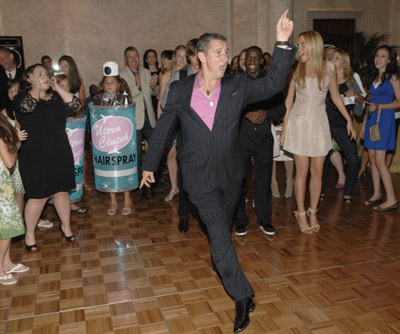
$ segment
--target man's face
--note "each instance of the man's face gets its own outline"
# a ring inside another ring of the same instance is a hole
[[[0,66],[2,66],[5,70],[10,71],[12,71],[15,67],[15,65],[13,61],[13,57],[12,53],[8,54],[8,53],[2,50],[0,50]]]
[[[125,60],[126,64],[129,68],[136,71],[140,64],[139,59],[139,55],[137,51],[135,50],[133,51],[127,51],[125,56]]]
[[[204,66],[203,67],[207,68],[208,75],[213,79],[219,79],[223,77],[225,73],[228,63],[228,52],[227,43],[224,41],[216,39],[212,39],[209,43],[209,48],[207,53],[199,52],[199,57],[202,53],[203,57],[199,60],[201,60]]]
[[[50,71],[52,68],[52,60],[49,58],[45,58],[44,60],[43,58],[42,64]]]
[[[192,67],[196,70],[200,69],[199,68],[199,61],[196,53],[195,55],[193,55],[189,56],[190,63]]]
[[[98,92],[98,87],[96,85],[92,84],[91,86],[90,84],[89,91],[91,96],[94,97]]]
[[[260,71],[260,69],[262,58],[262,54],[258,51],[260,50],[253,49],[249,49],[248,51],[247,49],[245,61],[246,72],[252,76],[256,76]]]

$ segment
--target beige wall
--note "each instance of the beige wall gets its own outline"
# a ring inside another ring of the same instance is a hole
[[[400,15],[400,1],[394,0],[163,0],[0,0],[0,35],[23,36],[26,65],[38,62],[43,54],[48,54],[56,61],[63,54],[71,55],[77,62],[86,85],[100,82],[103,62],[111,60],[116,61],[123,67],[123,51],[126,46],[133,45],[137,47],[142,55],[147,48],[154,48],[159,52],[165,49],[171,49],[207,31],[219,32],[227,36],[232,56],[245,47],[256,44],[266,51],[271,51],[275,40],[275,25],[279,16],[285,8],[289,8],[295,23],[295,37],[302,31],[312,29],[312,18],[355,18],[357,29],[361,31],[387,33],[391,34],[391,43],[400,45],[400,28],[396,20]]]

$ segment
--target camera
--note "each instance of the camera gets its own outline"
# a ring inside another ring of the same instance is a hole
[[[103,72],[104,76],[118,76],[119,72],[118,71],[118,64],[115,62],[110,61],[105,63],[104,62],[103,68]]]

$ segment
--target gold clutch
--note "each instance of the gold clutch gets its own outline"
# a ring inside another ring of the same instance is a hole
[[[380,135],[379,122],[381,111],[381,105],[379,105],[377,121],[377,124],[370,127],[370,135],[371,141],[375,142],[380,140]]]

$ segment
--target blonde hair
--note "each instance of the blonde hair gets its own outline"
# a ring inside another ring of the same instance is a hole
[[[170,62],[168,70],[172,71],[170,72],[172,73],[176,71],[177,70],[177,66],[176,57],[178,51],[180,50],[184,50],[186,53],[186,46],[182,45],[178,45],[175,49],[173,53],[173,57],[171,62]]]
[[[341,56],[343,64],[343,67],[344,79],[348,80],[352,85],[353,83],[353,75],[354,73],[351,67],[349,54],[345,51],[340,49],[335,49],[335,53],[336,52]]]
[[[309,75],[312,75],[316,77],[318,81],[318,88],[322,91],[322,84],[325,75],[324,70],[324,45],[323,40],[321,36],[318,32],[314,31],[307,31],[300,34],[298,38],[303,37],[306,43],[307,51],[309,59]],[[295,72],[295,78],[298,85],[302,88],[306,88],[306,63],[302,63],[299,58],[299,62]]]
[[[335,52],[337,48],[336,47],[331,45],[331,46],[326,47],[324,51],[324,60],[326,60],[326,57],[329,50],[335,50]]]

